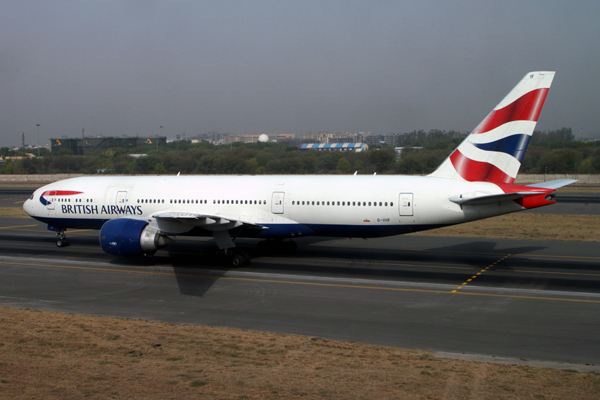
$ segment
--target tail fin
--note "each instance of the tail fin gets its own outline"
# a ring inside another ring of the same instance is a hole
[[[545,71],[529,72],[513,89],[430,176],[471,181],[485,181],[512,184],[516,178],[523,157],[530,140],[554,76],[555,72]]]

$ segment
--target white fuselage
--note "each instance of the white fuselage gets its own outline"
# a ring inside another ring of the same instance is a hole
[[[336,176],[153,176],[119,177],[80,177],[57,182],[38,189],[23,206],[27,214],[56,228],[82,228],[99,229],[107,220],[124,217],[146,220],[166,234],[185,234],[210,235],[201,229],[192,230],[193,226],[174,226],[155,220],[154,215],[173,212],[217,216],[263,226],[262,230],[242,229],[237,236],[250,237],[283,238],[314,235],[319,236],[372,237],[386,236],[434,228],[522,210],[520,205],[510,200],[479,207],[462,207],[448,199],[454,196],[470,193],[475,195],[504,193],[496,184],[484,182],[469,182],[442,178],[387,175]]]

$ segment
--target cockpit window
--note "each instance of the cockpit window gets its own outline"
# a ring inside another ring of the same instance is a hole
[[[34,198],[34,194],[32,194],[29,199],[29,200],[33,200]]]

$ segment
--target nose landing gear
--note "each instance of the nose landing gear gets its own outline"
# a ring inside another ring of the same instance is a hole
[[[65,247],[69,245],[69,242],[66,235],[66,229],[62,229],[57,230],[56,235],[57,235],[57,239],[56,243],[57,247]]]

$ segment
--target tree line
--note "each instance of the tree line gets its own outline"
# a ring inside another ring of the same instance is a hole
[[[432,131],[414,131],[401,135],[398,142],[404,148],[401,157],[397,158],[393,148],[385,145],[371,146],[369,151],[359,153],[353,152],[320,151],[315,150],[301,151],[295,146],[277,143],[236,143],[225,145],[213,145],[207,142],[193,143],[183,141],[171,143],[158,149],[147,149],[143,156],[139,156],[140,149],[111,148],[103,151],[97,150],[83,156],[75,156],[68,150],[62,150],[57,154],[52,154],[42,148],[40,158],[24,158],[12,161],[6,159],[0,171],[4,174],[44,174],[67,173],[100,174],[322,174],[350,174],[356,172],[360,174],[427,174],[432,172],[466,136],[455,131],[430,130]],[[570,128],[563,128],[553,131],[535,132],[523,160],[520,173],[580,173],[589,174],[600,173],[600,143],[575,141]],[[7,148],[0,148],[1,157],[24,155],[26,150],[13,151]]]

